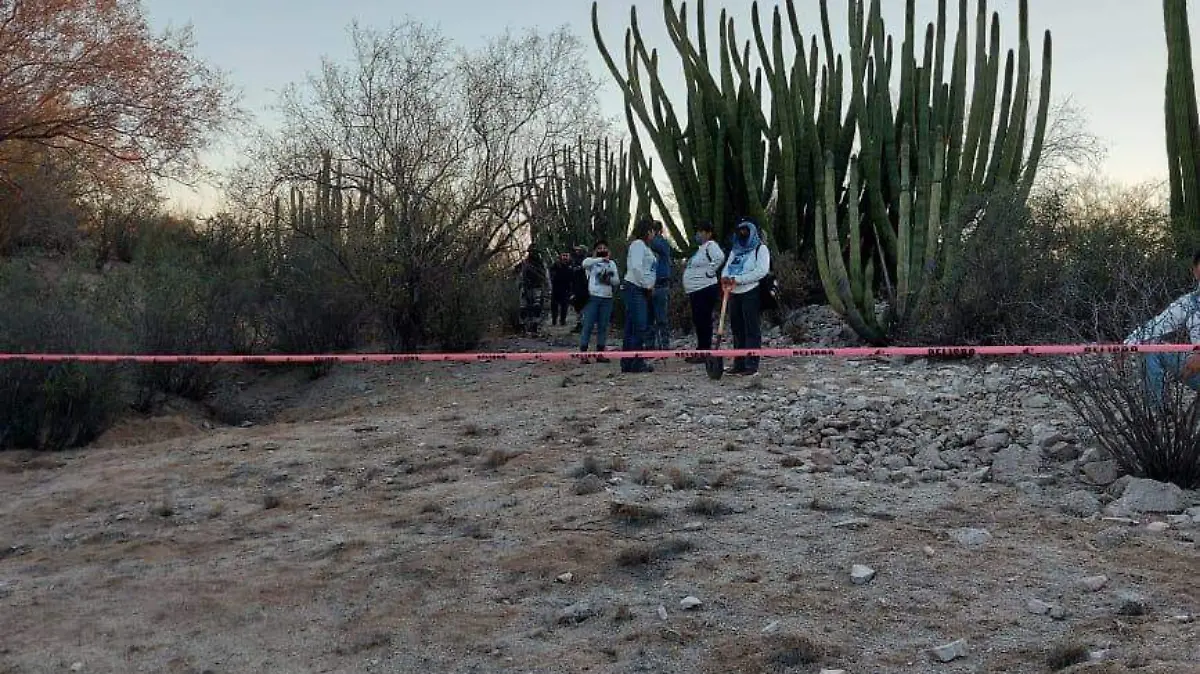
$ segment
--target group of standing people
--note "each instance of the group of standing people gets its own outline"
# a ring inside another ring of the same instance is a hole
[[[606,241],[596,241],[589,256],[577,249],[571,253],[561,253],[550,272],[537,272],[536,251],[533,246],[522,266],[522,319],[527,331],[536,334],[541,318],[541,293],[548,284],[551,289],[552,325],[566,325],[567,306],[573,305],[579,317],[580,352],[587,353],[596,334],[596,362],[610,362],[604,355],[615,298],[620,292],[625,311],[622,351],[670,350],[669,301],[672,283],[671,248],[660,221],[639,220],[626,255],[626,270],[623,280]],[[771,270],[771,257],[756,224],[746,218],[738,222],[728,255],[717,242],[711,222],[696,227],[695,249],[689,257],[682,274],[683,289],[688,298],[699,351],[713,349],[714,315],[725,291],[729,293],[727,312],[734,348],[756,349],[762,347],[759,285]],[[734,358],[729,375],[757,375],[759,358]],[[621,359],[621,372],[636,373],[653,372],[653,367],[642,358]],[[704,357],[689,358],[688,363],[704,363]]]

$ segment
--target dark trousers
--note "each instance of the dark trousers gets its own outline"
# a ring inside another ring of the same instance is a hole
[[[691,306],[693,324],[695,329],[697,340],[697,350],[711,350],[713,343],[713,313],[719,301],[721,291],[718,283],[689,294]]]
[[[552,325],[565,325],[568,309],[570,305],[570,295],[552,295],[551,302]]]
[[[760,349],[762,345],[759,292],[756,288],[745,293],[732,295],[729,304],[730,325],[733,335],[734,349]],[[759,357],[735,358],[732,366],[735,371],[757,372],[759,365]]]

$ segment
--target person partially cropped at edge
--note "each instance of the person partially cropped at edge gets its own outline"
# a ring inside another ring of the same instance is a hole
[[[1190,344],[1200,344],[1200,250],[1193,255],[1191,269],[1193,278],[1198,284],[1194,290],[1177,298],[1164,311],[1129,335],[1125,341],[1125,345],[1135,345],[1150,342],[1158,342],[1170,334],[1183,330],[1187,332]],[[1168,353],[1151,353],[1145,355],[1145,379],[1151,396],[1156,405],[1161,405],[1167,375],[1177,378],[1192,390],[1200,392],[1200,354]]]
[[[628,248],[624,292],[624,305],[625,313],[623,351],[643,351],[652,338],[650,334],[649,314],[656,283],[656,258],[649,245],[655,235],[655,222],[648,220],[638,222],[635,228],[635,237]],[[653,367],[640,358],[621,358],[621,371],[629,373],[654,372]]]
[[[762,345],[759,284],[770,272],[771,262],[770,250],[762,242],[757,224],[744,218],[737,225],[728,263],[722,272],[722,287],[731,291],[728,313],[734,349],[759,349]],[[726,371],[732,375],[754,376],[759,372],[759,357],[734,358],[733,366]]]
[[[612,313],[614,289],[620,285],[619,271],[616,263],[610,259],[610,251],[607,241],[601,240],[596,242],[593,256],[583,259],[582,266],[588,278],[589,300],[583,311],[580,345],[580,352],[587,353],[593,329],[597,331],[597,353],[596,362],[608,363],[609,359],[604,356]]]
[[[683,271],[683,288],[690,301],[693,324],[697,340],[696,349],[702,351],[710,350],[713,345],[713,324],[714,310],[720,299],[718,271],[725,258],[725,253],[713,238],[714,229],[711,223],[703,223],[696,227],[695,240],[698,246],[697,250],[689,259]],[[703,356],[687,358],[688,363],[703,363],[707,360]]]

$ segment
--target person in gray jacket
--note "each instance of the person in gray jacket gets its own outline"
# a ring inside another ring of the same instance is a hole
[[[596,362],[604,363],[611,362],[602,354],[605,352],[613,306],[614,288],[620,287],[620,277],[617,264],[610,259],[610,251],[606,241],[602,240],[595,243],[593,256],[582,260],[582,267],[587,277],[589,298],[583,312],[580,346],[580,352],[587,353],[594,327],[597,333],[597,353]]]
[[[719,270],[725,259],[725,254],[713,238],[714,229],[711,223],[704,223],[696,228],[695,238],[698,248],[688,261],[683,273],[683,287],[690,300],[693,324],[697,340],[696,349],[704,351],[712,349],[714,311],[720,299]],[[702,356],[687,358],[688,363],[704,363],[706,359]]]
[[[624,287],[624,301],[625,317],[623,351],[641,351],[651,342],[649,319],[656,281],[656,258],[649,245],[655,234],[655,223],[650,220],[642,220],[635,227],[635,237],[627,250],[627,264]],[[621,363],[621,372],[632,373],[654,372],[653,367],[640,358],[622,358]]]

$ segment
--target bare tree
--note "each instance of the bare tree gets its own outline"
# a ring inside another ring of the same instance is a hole
[[[521,214],[526,182],[550,171],[553,152],[580,136],[603,132],[596,97],[599,84],[586,67],[583,44],[564,29],[544,35],[534,31],[500,36],[474,52],[457,48],[435,30],[409,19],[383,30],[351,26],[353,60],[344,64],[326,59],[320,72],[286,89],[280,101],[281,129],[264,137],[260,165],[268,166],[268,191],[277,193],[280,186],[297,187],[334,204],[367,202],[352,218],[342,218],[342,206],[320,205],[321,212],[334,214],[343,233],[338,254],[347,272],[367,289],[395,329],[404,331],[397,341],[408,348],[417,344],[434,304],[445,305],[453,301],[437,295],[448,286],[471,279],[519,241],[524,225]],[[322,160],[326,151],[332,159],[332,170]]]
[[[518,232],[525,159],[547,167],[554,149],[594,126],[598,118],[595,94],[598,84],[585,67],[582,43],[563,29],[550,34],[503,35],[475,53],[454,48],[447,39],[420,23],[408,21],[381,31],[352,26],[354,60],[348,66],[325,60],[321,73],[285,91],[279,107],[285,123],[267,145],[275,183],[315,182],[322,150],[331,150],[348,188],[367,195],[379,208],[380,225],[392,235],[436,246],[469,239],[477,243],[472,253],[487,259],[510,244]]]

